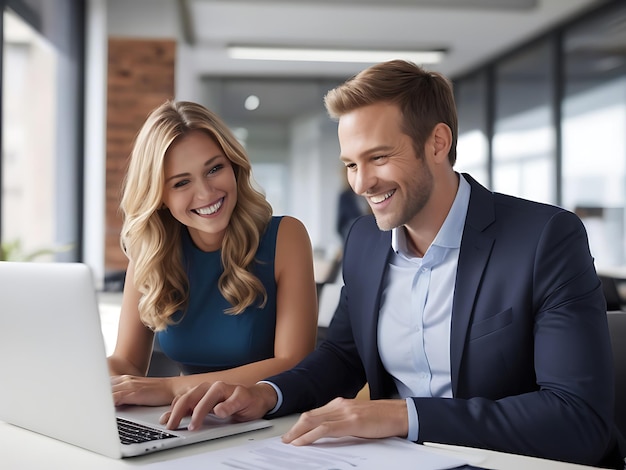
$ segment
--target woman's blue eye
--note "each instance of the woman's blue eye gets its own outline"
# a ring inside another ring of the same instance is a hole
[[[208,174],[212,174],[218,171],[224,167],[224,165],[223,164],[219,164],[209,170]]]
[[[174,188],[178,188],[182,187],[188,183],[188,181],[186,180],[182,180],[180,181],[179,181],[174,184]]]

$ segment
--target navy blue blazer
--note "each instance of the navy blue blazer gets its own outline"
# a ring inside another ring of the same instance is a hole
[[[459,256],[450,332],[451,377],[453,398],[414,398],[419,420],[419,442],[436,442],[477,447],[580,463],[598,464],[612,445],[614,398],[612,359],[604,296],[589,249],[586,232],[579,218],[564,209],[491,192],[464,174],[472,188]],[[381,362],[377,344],[377,331],[382,281],[391,251],[390,233],[378,230],[373,216],[363,216],[353,226],[346,241],[343,266],[344,288],[325,342],[295,368],[269,379],[282,389],[284,400],[277,416],[319,407],[338,396],[353,397],[367,381],[372,399],[396,397],[397,389]]]

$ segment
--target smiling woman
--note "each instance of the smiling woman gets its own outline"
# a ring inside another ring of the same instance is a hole
[[[237,183],[232,165],[212,138],[202,131],[193,131],[177,141],[167,150],[165,158],[165,185],[163,195],[163,202],[174,218],[186,226],[195,245],[204,251],[215,251],[219,249],[237,201]]]
[[[218,116],[196,103],[167,101],[151,113],[137,136],[124,184],[121,207],[124,219],[120,244],[129,260],[120,318],[117,344],[109,360],[115,404],[167,405],[181,392],[200,382],[224,380],[250,384],[293,366],[314,348],[317,324],[317,308],[311,244],[303,223],[292,217],[273,217],[271,208],[264,195],[253,187],[250,161],[243,148]],[[183,375],[163,378],[145,377],[156,336],[164,353],[179,363]]]

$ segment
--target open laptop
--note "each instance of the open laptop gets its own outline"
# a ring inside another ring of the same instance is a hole
[[[91,271],[84,263],[42,263],[0,262],[0,375],[2,382],[0,389],[0,420],[113,458],[128,457],[268,427],[272,425],[267,419],[241,423],[209,416],[200,430],[190,431],[183,429],[171,431],[158,424],[159,416],[170,407],[148,407],[134,406],[116,409],[113,402],[95,288]],[[119,438],[118,417],[154,428],[154,440],[136,443],[136,437]]]

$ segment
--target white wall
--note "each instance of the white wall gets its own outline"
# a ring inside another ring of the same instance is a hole
[[[339,150],[336,134],[336,126],[324,115],[302,117],[292,124],[290,159],[289,163],[292,186],[290,190],[291,195],[288,208],[290,214],[302,220],[309,232],[314,249],[318,253],[327,258],[332,258],[340,246],[340,238],[335,231],[338,195],[342,186],[339,170]]]
[[[158,37],[168,37],[175,38],[179,36],[179,18],[176,0],[107,0],[108,33],[112,36],[137,37],[153,38]]]

